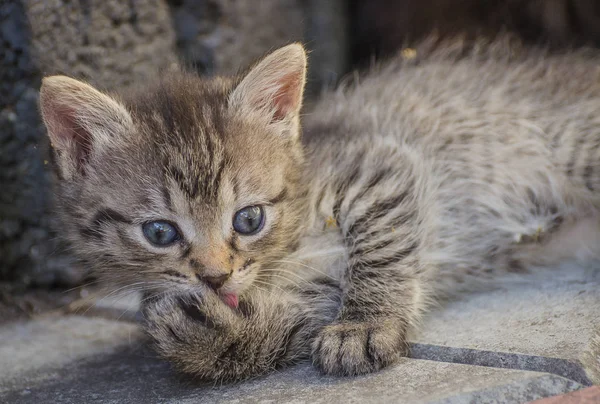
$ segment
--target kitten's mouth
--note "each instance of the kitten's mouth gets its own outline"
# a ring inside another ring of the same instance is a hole
[[[238,308],[239,302],[239,294],[240,290],[236,291],[239,293],[227,292],[221,290],[217,293],[221,299],[225,304],[234,309]],[[243,272],[249,269],[249,268],[255,261],[249,258],[241,267],[237,269],[237,272]]]
[[[238,297],[238,295],[231,293],[224,293],[220,294],[220,297],[225,304],[234,309],[238,307],[239,302]]]

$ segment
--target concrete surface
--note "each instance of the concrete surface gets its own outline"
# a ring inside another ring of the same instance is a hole
[[[27,321],[8,323],[0,327],[0,402],[21,403],[78,403],[85,402],[114,403],[194,403],[198,402],[267,403],[281,402],[302,403],[362,402],[455,403],[524,403],[580,390],[590,385],[577,358],[585,348],[594,323],[598,323],[599,283],[584,272],[573,270],[527,284],[516,285],[451,303],[429,316],[412,346],[412,354],[392,367],[376,374],[353,378],[325,377],[307,363],[244,383],[223,386],[207,385],[176,375],[167,363],[160,360],[147,348],[144,336],[131,321],[123,321],[125,310],[135,309],[135,299],[102,299],[95,308],[78,308],[75,315],[50,314]],[[112,309],[118,315],[108,320],[103,310]]]
[[[550,372],[567,377],[585,384],[589,384],[579,359],[588,346],[600,319],[600,277],[596,271],[571,266],[546,272],[548,276],[525,277],[522,283],[504,287],[491,292],[468,296],[464,299],[446,305],[443,310],[434,313],[426,320],[413,349],[413,357],[469,364]]]

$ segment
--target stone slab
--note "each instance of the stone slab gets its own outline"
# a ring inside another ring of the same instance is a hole
[[[379,373],[355,378],[337,378],[324,376],[307,363],[243,383],[223,386],[207,385],[179,376],[147,347],[142,334],[136,324],[96,317],[49,315],[28,321],[4,324],[0,330],[0,402],[23,403],[55,402],[60,403],[98,402],[102,403],[197,402],[227,402],[244,403],[267,402],[317,403],[342,402],[442,402],[459,403],[472,401],[499,400],[509,397],[521,402],[555,395],[576,390],[584,386],[577,382],[551,374],[422,360],[406,358],[396,365]]]
[[[70,369],[74,363],[94,355],[110,354],[121,348],[130,344],[139,345],[141,333],[136,324],[112,321],[102,318],[89,318],[81,316],[62,316],[51,315],[37,319],[6,324],[0,330],[0,394],[12,389],[25,379],[32,383],[44,380],[52,380],[61,370]]]
[[[583,387],[577,383],[555,375],[409,359],[404,359],[395,366],[378,373],[356,378],[336,378],[323,376],[309,364],[303,364],[271,375],[235,385],[199,385],[193,381],[176,376],[167,364],[153,357],[152,353],[144,349],[127,348],[110,355],[89,358],[53,371],[51,376],[40,377],[46,370],[38,370],[33,377],[25,376],[8,392],[0,393],[0,401],[18,404],[46,402],[67,403],[97,402],[102,403],[211,403],[215,402],[240,403],[387,403],[409,402],[413,403],[524,402],[576,390]]]
[[[589,344],[595,328],[600,322],[600,279],[597,272],[572,266],[547,271],[547,276],[533,276],[523,278],[521,283],[514,283],[493,291],[478,294],[447,304],[444,308],[432,313],[424,322],[421,330],[414,339],[413,356],[419,358],[500,367],[547,371],[576,379],[583,383],[588,384],[579,363],[579,358]]]

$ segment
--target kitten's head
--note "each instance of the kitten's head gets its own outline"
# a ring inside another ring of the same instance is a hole
[[[43,82],[40,97],[42,115],[52,144],[58,181],[58,200],[64,224],[63,231],[81,258],[106,279],[148,289],[197,290],[216,289],[234,305],[238,296],[252,285],[261,271],[266,271],[297,242],[303,217],[302,148],[299,139],[299,119],[306,68],[306,55],[301,45],[293,44],[273,52],[239,78],[204,80],[186,73],[172,74],[138,94],[116,98],[100,92],[87,84],[62,76],[47,77]]]

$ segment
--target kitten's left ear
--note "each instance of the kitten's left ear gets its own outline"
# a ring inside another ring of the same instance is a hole
[[[304,48],[298,42],[281,48],[268,55],[255,66],[250,71],[232,93],[229,100],[231,107],[252,110],[265,114],[272,122],[289,121],[296,121],[301,108],[305,83],[307,59]]]

